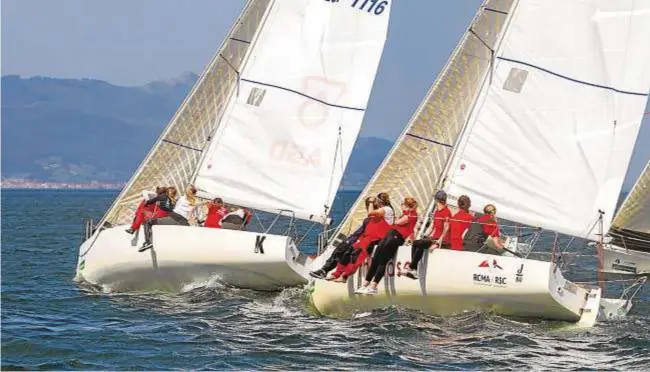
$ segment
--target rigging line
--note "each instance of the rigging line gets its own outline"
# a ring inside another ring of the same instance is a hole
[[[644,93],[628,91],[621,90],[613,87],[592,83],[572,78],[552,71],[542,67],[525,62],[504,57],[495,57],[498,59],[530,67],[566,80],[577,83],[593,87],[609,90],[619,93],[624,94],[642,96],[647,98],[648,94]]]
[[[241,39],[233,37],[231,37],[230,40],[241,42],[247,44],[251,44],[251,42],[246,40]]]
[[[228,66],[232,68],[232,69],[236,74],[237,81],[236,88],[236,94],[237,98],[239,96],[240,84],[241,77],[240,73],[221,53],[219,55],[228,65]]]
[[[338,130],[338,134],[336,143],[335,154],[333,161],[331,170],[330,179],[327,195],[328,201],[332,192],[334,176],[336,164],[336,162],[340,148],[341,148],[341,127],[339,124]],[[325,213],[328,213],[330,208],[331,207],[326,204],[324,204]],[[341,159],[341,164],[343,163]]]
[[[247,82],[264,86],[275,88],[293,93],[315,101],[331,107],[346,109],[358,111],[365,111],[365,108],[360,108],[348,106],[338,105],[329,103],[317,98],[308,95],[294,90],[292,89],[283,87],[276,85],[248,79],[243,78],[240,80]]]
[[[178,146],[188,149],[193,150],[198,152],[202,152],[204,150],[200,149],[199,149],[189,146],[179,143],[175,142],[165,139],[163,139],[162,142],[164,142]]]
[[[607,282],[630,282],[638,280],[639,279],[633,278],[631,279],[611,279],[605,281]],[[594,281],[576,281],[572,283],[579,284],[592,284],[597,283],[597,280],[592,280]]]
[[[494,52],[493,48],[488,45],[473,29],[474,28],[470,28],[469,31],[471,33],[488,49],[492,52]]]
[[[425,141],[443,146],[450,148],[454,147],[453,146],[445,143],[434,140],[420,136],[414,134],[408,133],[406,133],[406,135],[411,137],[419,139]]]
[[[623,241],[628,240],[633,240],[644,243],[650,243],[650,240],[638,238],[630,236],[627,236],[610,231],[608,234],[611,235],[620,237]]]
[[[505,15],[507,15],[510,13],[503,11],[491,8],[484,7],[484,10],[493,12]]]

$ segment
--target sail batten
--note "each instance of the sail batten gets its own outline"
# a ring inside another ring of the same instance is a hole
[[[501,47],[497,49],[491,84],[486,89],[484,101],[476,107],[466,133],[452,161],[445,188],[453,199],[463,194],[470,196],[473,210],[480,211],[486,203],[495,204],[502,218],[579,237],[598,239],[597,231],[590,231],[602,210],[604,214],[604,230],[608,229],[636,139],[650,86],[650,53],[646,45],[650,37],[650,1],[522,1],[518,5]]]

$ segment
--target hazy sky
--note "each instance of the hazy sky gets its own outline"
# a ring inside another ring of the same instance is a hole
[[[175,77],[186,71],[201,72],[214,53],[244,5],[245,0],[1,0],[2,23],[2,75],[13,74],[76,78],[84,77],[105,80],[118,85],[140,85],[150,81]],[[478,0],[393,0],[389,34],[361,135],[393,139],[399,134],[454,48],[482,1]],[[650,119],[646,117],[640,138],[646,140],[641,147],[638,143],[627,182],[628,186],[634,180],[650,156]]]

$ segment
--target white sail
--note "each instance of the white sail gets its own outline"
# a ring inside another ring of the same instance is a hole
[[[609,226],[638,133],[650,86],[650,0],[593,1],[523,0],[518,2],[501,48],[497,49],[492,81],[484,90],[451,164],[445,188],[453,199],[465,194],[471,197],[473,210],[481,210],[486,203],[494,203],[503,218],[579,237],[587,237],[601,210],[605,213],[604,230]],[[596,240],[598,231],[594,229],[589,237]]]
[[[195,184],[202,192],[223,198],[228,202],[264,210],[289,210],[299,218],[319,220],[327,215],[360,128],[386,38],[391,4],[387,1],[363,2],[332,2],[320,0],[282,0],[271,3],[260,32],[240,76],[237,95],[230,102],[216,135],[199,169]]]
[[[100,225],[106,222],[115,225],[131,222],[137,206],[141,199],[141,190],[152,190],[157,186],[174,186],[182,190],[192,179],[203,153],[213,134],[217,120],[224,112],[226,103],[236,90],[238,74],[251,41],[271,0],[250,0],[248,4],[197,82],[145,159],[104,216]]]
[[[609,234],[613,237],[612,243],[628,249],[650,252],[650,162],[648,162],[645,168],[614,218]]]
[[[376,195],[381,192],[387,192],[393,200],[398,202],[407,196],[415,197],[421,207],[425,207],[430,203],[453,147],[467,120],[482,85],[487,82],[492,61],[492,50],[498,41],[512,4],[511,0],[491,0],[485,2],[462,37],[442,71],[384,161],[364,190],[339,227],[339,232],[344,235],[351,234],[366,216],[366,212],[363,201],[367,195]]]

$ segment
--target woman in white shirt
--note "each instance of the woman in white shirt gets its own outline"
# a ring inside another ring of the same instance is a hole
[[[142,252],[147,250],[153,247],[152,242],[152,225],[177,225],[188,226],[190,225],[189,221],[201,219],[199,215],[202,211],[201,204],[198,203],[196,196],[197,190],[194,186],[190,184],[187,187],[184,195],[177,200],[173,210],[170,215],[166,217],[151,219],[144,223],[145,241],[139,251]]]

